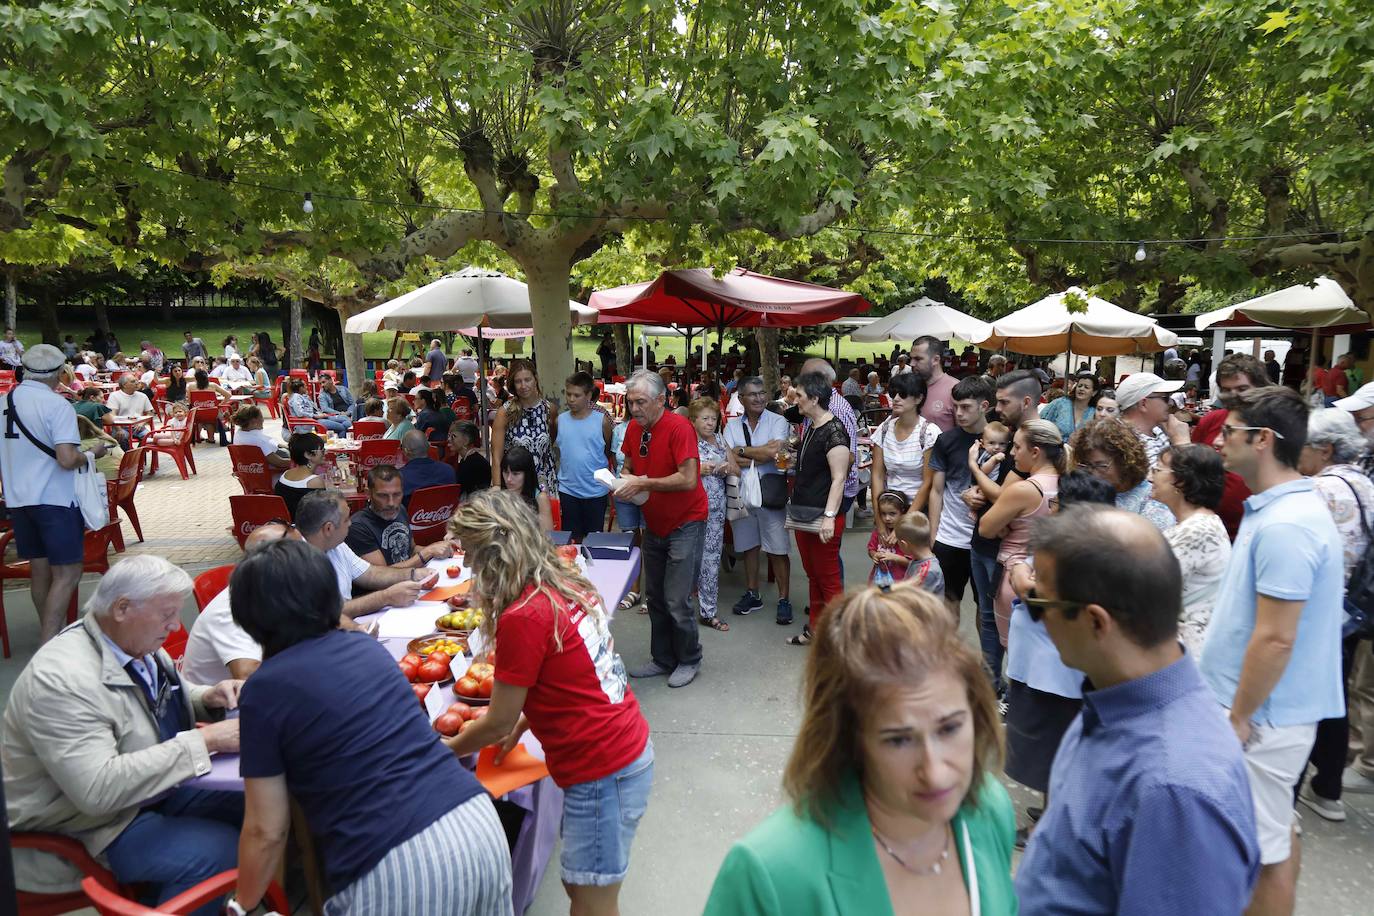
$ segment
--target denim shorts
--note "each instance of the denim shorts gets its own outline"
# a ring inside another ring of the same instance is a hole
[[[627,874],[631,846],[640,820],[646,809],[653,781],[654,750],[650,739],[639,757],[618,771],[598,780],[566,787],[561,830],[562,845],[560,861],[562,882],[576,886],[607,886],[621,883]]]
[[[8,513],[14,532],[18,556],[24,560],[45,559],[53,566],[82,564],[84,557],[84,520],[79,508],[48,505],[35,505],[22,507],[10,507]]]
[[[631,531],[643,527],[643,519],[641,507],[626,500],[614,500],[617,528],[621,531]]]

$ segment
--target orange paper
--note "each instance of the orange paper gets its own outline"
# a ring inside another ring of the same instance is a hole
[[[420,596],[420,601],[444,601],[452,597],[467,594],[471,587],[472,579],[463,582],[453,586],[438,587]]]
[[[532,755],[521,745],[517,745],[504,759],[500,766],[493,763],[498,749],[495,745],[483,748],[479,754],[476,771],[477,779],[494,798],[499,798],[514,790],[533,783],[549,775],[549,771],[545,763]]]

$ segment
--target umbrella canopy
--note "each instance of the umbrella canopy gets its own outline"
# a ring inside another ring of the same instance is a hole
[[[737,268],[719,279],[707,268],[665,271],[654,281],[594,292],[588,304],[599,311],[598,323],[646,323],[712,327],[794,327],[811,325],[869,310],[871,304],[857,294],[803,282],[776,278]]]
[[[469,267],[348,318],[344,330],[348,333],[363,333],[381,330],[460,330],[473,335],[476,327],[523,331],[522,337],[531,334],[531,308],[526,284],[498,272]],[[573,323],[593,323],[594,312],[570,300],[569,305]]]
[[[1178,343],[1178,335],[1158,326],[1155,319],[1126,310],[1073,286],[1066,291],[1051,295],[992,323],[990,336],[975,343],[985,349],[1005,348],[1014,352],[1032,355],[1054,355],[1067,352],[1091,356],[1127,355],[1139,352],[1155,352]],[[1066,300],[1071,293],[1087,302],[1086,312],[1070,312]]]
[[[956,339],[977,341],[985,339],[992,334],[990,325],[934,300],[923,297],[892,313],[877,319],[866,327],[850,334],[852,341],[871,342],[890,340],[910,341],[923,336],[931,336],[944,340]]]
[[[1328,277],[1319,277],[1310,285],[1300,284],[1197,316],[1195,325],[1200,331],[1216,325],[1253,325],[1293,329],[1332,328],[1349,326],[1349,331],[1370,327],[1370,317],[1356,306],[1338,283]]]

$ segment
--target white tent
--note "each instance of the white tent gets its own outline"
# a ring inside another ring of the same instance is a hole
[[[1154,318],[1125,310],[1074,286],[1063,292],[1053,294],[992,323],[990,336],[973,342],[983,349],[1006,349],[1017,353],[1046,356],[1068,353],[1090,356],[1127,355],[1142,352],[1155,352],[1177,344],[1178,335],[1159,326]],[[1070,296],[1087,303],[1084,311],[1070,311],[1068,300]]]
[[[1305,329],[1350,325],[1369,326],[1370,317],[1356,306],[1337,282],[1327,277],[1319,277],[1311,285],[1300,284],[1196,316],[1196,328],[1203,330],[1220,323],[1239,319],[1251,324],[1276,328]]]
[[[865,342],[892,340],[910,341],[923,336],[933,336],[945,341],[955,338],[966,340],[982,340],[991,335],[991,328],[988,324],[927,297],[923,297],[898,310],[875,320],[865,327],[850,334],[851,340]]]
[[[420,331],[459,331],[475,335],[477,327],[525,331],[525,336],[531,333],[532,316],[526,284],[498,272],[468,267],[353,316],[345,322],[345,333],[366,333],[385,329]],[[596,312],[574,301],[568,302],[573,324],[594,324]]]

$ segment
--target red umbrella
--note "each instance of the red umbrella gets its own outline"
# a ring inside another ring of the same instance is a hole
[[[737,268],[717,279],[709,268],[664,271],[656,280],[592,293],[588,305],[600,312],[597,323],[644,323],[712,327],[721,331],[727,327],[792,327],[807,326],[867,311],[872,305],[858,294],[804,282],[772,277]]]

